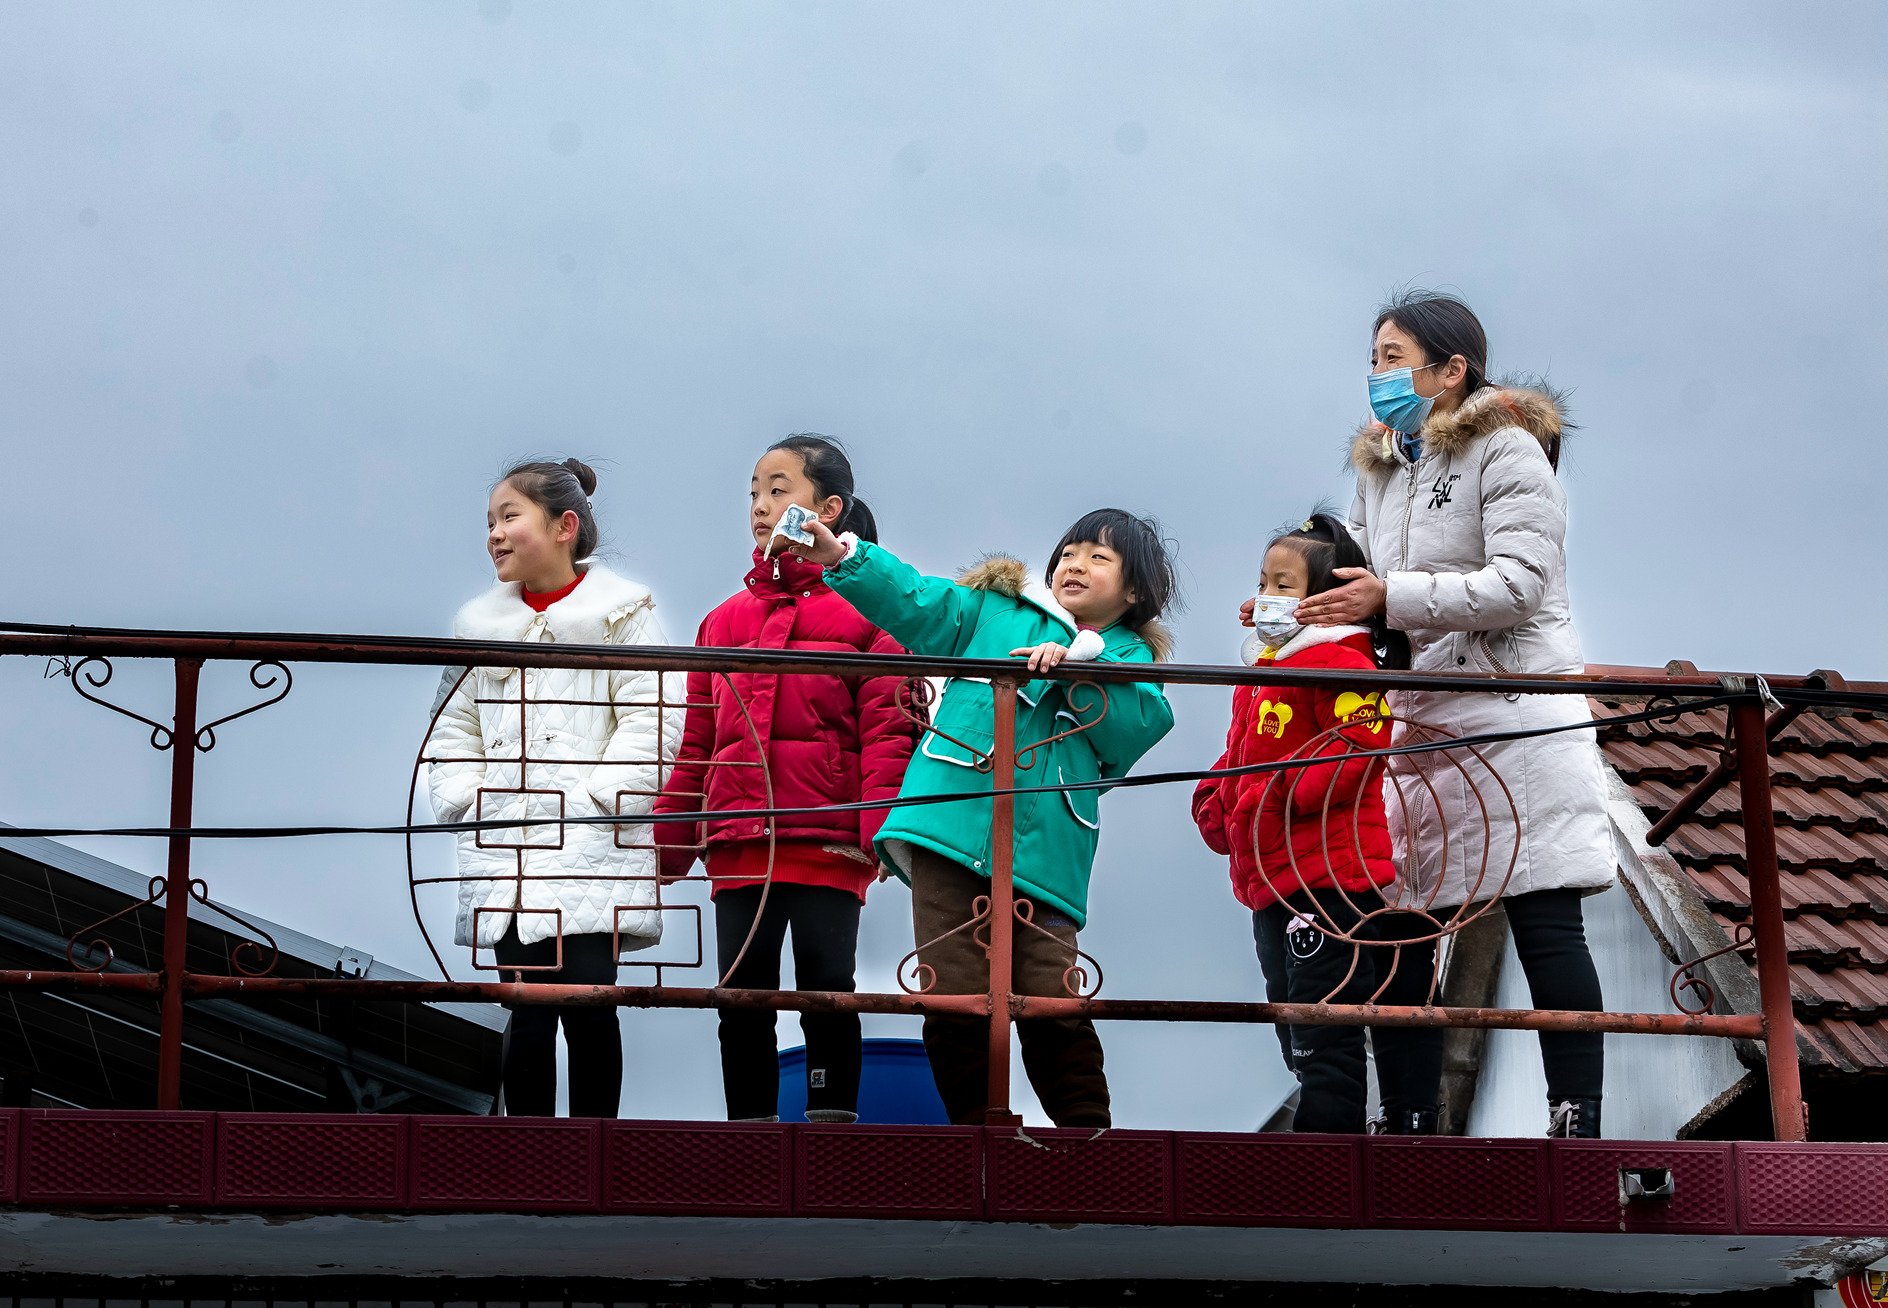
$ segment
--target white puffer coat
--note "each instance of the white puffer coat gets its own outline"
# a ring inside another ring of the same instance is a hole
[[[1359,484],[1349,523],[1374,571],[1387,583],[1387,625],[1408,634],[1415,670],[1449,672],[1579,673],[1585,666],[1569,610],[1565,564],[1566,499],[1547,453],[1558,448],[1563,419],[1555,397],[1532,389],[1491,387],[1425,424],[1420,461],[1412,465],[1389,430],[1372,423],[1357,435],[1351,453]],[[1416,900],[1445,908],[1494,895],[1515,851],[1514,818],[1500,789],[1465,750],[1398,757],[1390,764],[1386,804],[1399,865],[1417,875]],[[1507,786],[1520,821],[1520,848],[1504,893],[1512,895],[1553,888],[1600,889],[1612,882],[1614,865],[1601,762],[1593,732],[1582,730],[1479,748]],[[1591,715],[1584,696],[1393,691],[1392,711],[1462,736],[1588,721]],[[1448,760],[1459,756],[1468,778]]]
[[[428,741],[427,756],[451,761],[432,763],[429,780],[435,818],[440,822],[649,812],[677,750],[684,711],[657,709],[658,675],[652,671],[480,668],[451,689],[463,669],[447,669],[439,695],[449,696]],[[656,868],[648,825],[587,824],[486,830],[459,834],[459,889],[455,943],[473,945],[476,909],[558,909],[563,935],[621,930],[624,951],[654,945],[662,936],[654,880],[602,880],[606,877],[652,877]],[[666,645],[648,589],[592,564],[575,590],[539,614],[522,601],[520,583],[501,584],[463,606],[454,620],[456,638],[589,645]],[[558,934],[559,916],[550,912],[516,913],[522,944]],[[487,950],[506,934],[513,913],[477,914],[477,944]],[[680,674],[668,674],[665,701],[682,706],[686,689]],[[522,852],[492,844],[539,846]]]

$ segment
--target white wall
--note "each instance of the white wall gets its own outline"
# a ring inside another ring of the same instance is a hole
[[[1615,1139],[1670,1139],[1697,1111],[1744,1075],[1728,1040],[1713,1037],[1612,1035],[1605,1037],[1606,1085],[1602,1114],[1602,1135]],[[1612,1011],[1675,1013],[1667,988],[1672,970],[1624,890],[1618,884],[1583,901],[1586,932],[1598,967],[1605,1007]],[[1546,1086],[1536,1033],[1510,1030],[1490,1031],[1467,1131],[1471,1136],[1535,1136],[1546,1131]],[[1494,1001],[1501,1008],[1530,1008],[1528,988],[1510,936]]]

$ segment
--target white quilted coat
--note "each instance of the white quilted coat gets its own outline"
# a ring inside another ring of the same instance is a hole
[[[1561,415],[1554,397],[1533,389],[1491,387],[1425,424],[1420,459],[1416,464],[1374,423],[1358,434],[1351,453],[1359,485],[1349,524],[1373,569],[1387,583],[1387,625],[1409,635],[1414,670],[1459,673],[1579,673],[1585,666],[1570,614],[1565,563],[1566,500],[1546,451],[1561,438]],[[1514,807],[1474,759],[1459,751],[1468,779],[1439,753],[1404,756],[1391,761],[1386,803],[1395,851],[1407,877],[1413,854],[1417,899],[1441,908],[1492,898],[1516,853],[1515,814],[1521,823],[1518,855],[1503,894],[1558,888],[1598,890],[1613,881],[1614,861],[1602,767],[1593,731],[1577,730],[1480,748],[1507,787]],[[1393,691],[1393,711],[1461,736],[1554,726],[1591,720],[1584,696]]]
[[[452,691],[462,669],[447,669],[439,694],[448,698],[428,741],[428,756],[438,760],[430,766],[430,792],[436,819],[443,822],[529,816],[565,817],[649,812],[679,745],[684,710],[657,708],[658,675],[652,671],[476,668]],[[624,951],[656,944],[662,932],[653,880],[619,881],[601,877],[654,876],[654,853],[617,844],[651,845],[649,826],[596,824],[487,830],[458,836],[459,891],[455,943],[473,945],[475,909],[560,909],[563,935],[621,930]],[[589,645],[664,645],[649,590],[594,564],[574,591],[539,614],[523,602],[519,583],[500,584],[463,607],[454,620],[456,638]],[[553,937],[559,931],[559,916],[549,912],[515,913],[522,944]],[[506,934],[514,913],[498,912],[477,914],[477,945],[488,949]],[[680,706],[686,693],[682,677],[669,674],[665,700]],[[519,853],[484,843],[531,844],[521,855],[524,875],[551,879],[518,881]],[[590,701],[579,705],[529,702],[547,700]],[[521,769],[521,738],[530,748]]]

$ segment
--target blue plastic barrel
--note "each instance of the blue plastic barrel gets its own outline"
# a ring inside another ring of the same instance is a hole
[[[949,1121],[933,1080],[921,1039],[869,1038],[862,1041],[863,1064],[858,1104],[859,1122],[878,1124],[945,1124]],[[783,1122],[803,1122],[807,1099],[804,1046],[780,1050],[779,1115]]]

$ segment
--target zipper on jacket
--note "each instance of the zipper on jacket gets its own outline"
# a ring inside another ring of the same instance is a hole
[[[780,580],[780,560],[779,556],[775,556],[772,562],[772,578],[775,582]]]
[[[1506,667],[1494,654],[1485,632],[1477,631],[1472,634],[1472,643],[1486,660],[1498,673],[1509,674],[1512,670]],[[1520,697],[1518,692],[1503,695],[1504,700],[1509,703],[1516,703]]]
[[[1417,491],[1417,462],[1410,462],[1407,468],[1407,488],[1405,513],[1402,525],[1401,538],[1400,570],[1409,571],[1408,557],[1410,522]]]

